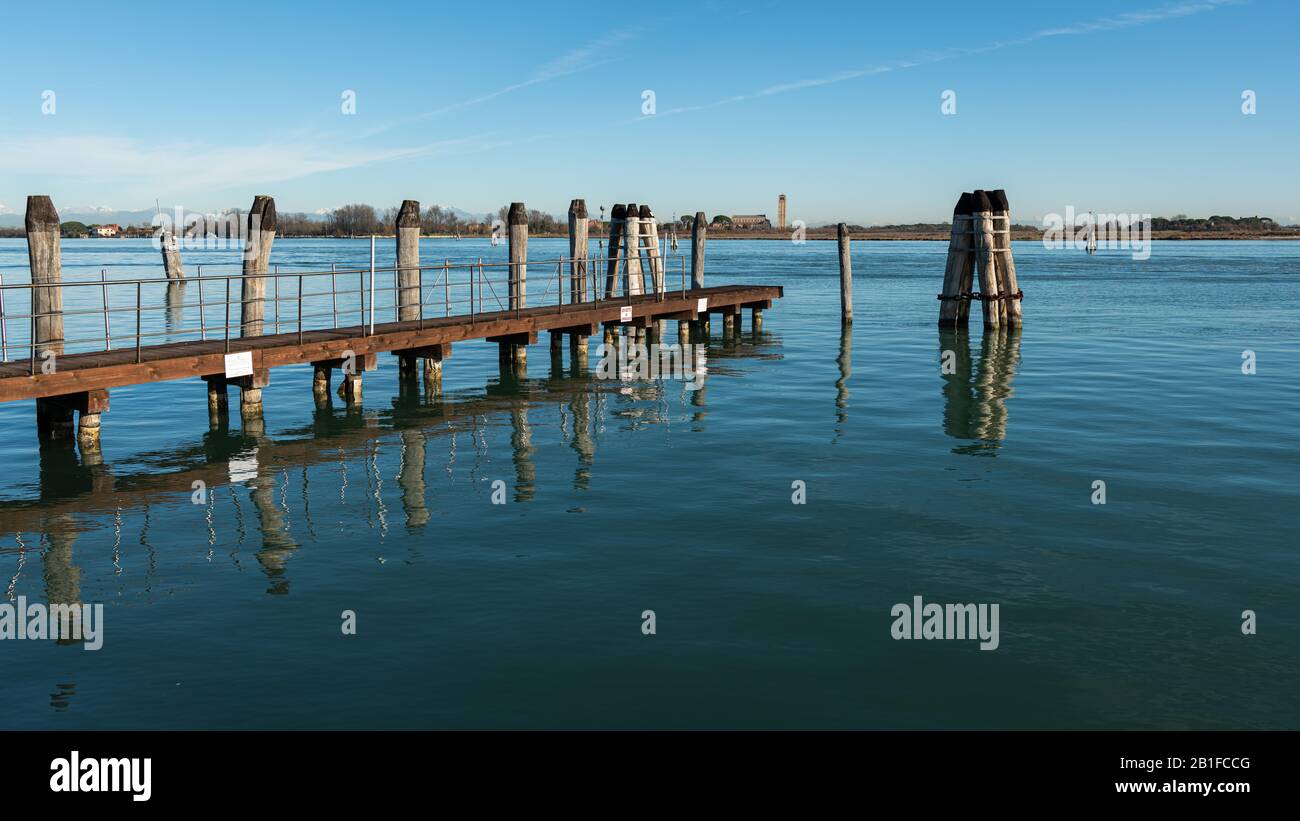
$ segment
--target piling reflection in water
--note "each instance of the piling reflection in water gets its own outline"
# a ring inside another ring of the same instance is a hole
[[[837,442],[843,434],[848,415],[850,392],[848,388],[848,384],[852,371],[852,324],[842,323],[839,350],[837,361],[839,376],[835,384],[836,390],[836,421],[835,432],[831,442]]]
[[[271,595],[290,594],[293,559],[305,547],[345,529],[378,553],[391,525],[417,532],[428,528],[439,505],[439,491],[429,475],[440,468],[449,484],[468,481],[485,499],[504,462],[488,450],[507,444],[513,477],[513,502],[532,502],[538,493],[537,451],[556,440],[573,458],[572,490],[589,491],[599,477],[597,453],[610,421],[616,433],[688,422],[693,430],[704,430],[708,381],[741,373],[727,362],[767,355],[759,345],[773,345],[765,338],[716,344],[695,364],[709,375],[693,384],[677,379],[630,381],[595,379],[588,368],[554,369],[544,378],[532,379],[515,363],[506,363],[485,388],[445,395],[440,383],[402,378],[387,407],[342,402],[329,391],[317,393],[309,421],[270,433],[261,425],[231,424],[225,407],[212,414],[210,427],[190,444],[105,462],[99,452],[82,453],[73,442],[49,442],[41,447],[35,498],[0,503],[0,533],[17,546],[18,565],[8,588],[11,599],[21,580],[39,568],[49,602],[78,602],[83,568],[111,563],[103,572],[132,584],[131,561],[144,562],[144,589],[149,591],[156,567],[155,543],[166,544],[182,529],[211,562],[222,549],[237,568],[245,568],[250,549]],[[558,417],[557,438],[548,422]],[[104,554],[83,552],[92,544]]]
[[[965,328],[943,328],[939,329],[940,370],[943,381],[944,408],[943,425],[945,434],[958,439],[976,441],[954,448],[953,452],[981,456],[996,456],[1001,441],[1006,438],[1008,421],[1007,401],[1013,394],[1012,382],[1019,364],[1021,330],[1017,327],[984,330],[979,360],[973,370],[969,334]]]

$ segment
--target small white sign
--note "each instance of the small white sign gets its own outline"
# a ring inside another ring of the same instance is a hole
[[[626,323],[631,322],[633,317],[633,311],[631,306],[624,306],[620,308],[620,323]]]
[[[226,379],[253,375],[252,351],[245,351],[236,353],[226,354],[224,358],[225,373]]]
[[[708,298],[699,298],[697,301],[697,307],[696,311],[700,314],[707,312],[708,304]]]

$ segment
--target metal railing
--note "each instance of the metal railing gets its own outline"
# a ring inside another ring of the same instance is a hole
[[[416,267],[374,264],[373,247],[369,266],[283,272],[278,265],[266,272],[205,275],[201,264],[192,278],[110,279],[105,268],[96,280],[65,281],[55,285],[37,283],[5,284],[0,277],[0,362],[10,362],[11,352],[26,351],[31,374],[37,374],[46,349],[62,354],[134,349],[139,364],[148,338],[164,342],[223,341],[226,352],[240,338],[296,332],[300,343],[305,332],[358,327],[365,336],[374,333],[379,312],[395,321],[413,321],[422,330],[431,319],[465,317],[474,325],[481,315],[511,311],[517,317],[526,311],[584,303],[631,303],[637,296],[652,295],[660,302],[668,295],[669,269],[676,269],[676,290],[685,296],[689,289],[686,255],[640,253],[641,273],[629,272],[627,255],[589,257],[584,261],[563,257],[520,262],[450,261]],[[36,312],[35,303],[37,289],[61,288],[61,297],[73,296],[61,311]],[[37,339],[38,319],[58,316],[73,327],[62,339]],[[525,267],[522,298],[511,299],[512,268]],[[244,299],[243,284],[258,279],[267,285],[261,298]],[[257,313],[246,308],[257,303],[262,308],[261,333],[244,333],[256,329]],[[26,313],[9,313],[15,302],[30,305]],[[12,328],[25,328],[25,340],[11,336]],[[102,335],[88,335],[92,326],[102,326]],[[121,333],[123,323],[134,324],[132,333]],[[159,289],[166,289],[160,304],[153,298]],[[185,297],[191,287],[198,293],[192,302]],[[185,321],[197,312],[197,328]],[[144,318],[162,316],[162,325]],[[414,283],[401,275],[414,272]]]

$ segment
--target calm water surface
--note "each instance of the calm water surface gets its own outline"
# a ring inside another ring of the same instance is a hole
[[[858,243],[854,249],[856,324],[841,335],[834,244],[718,240],[708,246],[709,284],[765,282],[786,287],[759,335],[710,343],[706,387],[689,392],[680,381],[620,383],[551,368],[544,343],[530,351],[528,379],[501,378],[493,344],[461,343],[446,365],[442,397],[400,391],[392,356],[366,377],[363,408],[314,408],[309,367],[276,369],[265,395],[265,434],[209,427],[203,382],[192,380],[114,389],[99,465],[69,449],[36,447],[33,402],[0,404],[0,571],[10,599],[104,602],[106,641],[97,653],[53,642],[1,641],[3,728],[838,727],[850,728],[1299,728],[1300,610],[1298,603],[1300,245],[1289,243],[1157,243],[1149,261],[1016,245],[1026,321],[1022,334],[941,333],[935,326],[945,243]],[[1000,648],[984,653],[971,641],[892,641],[890,607],[913,599],[1000,604]],[[144,241],[64,241],[65,280],[161,276],[157,254]],[[365,241],[276,240],[274,260],[289,270],[367,261]],[[423,259],[504,257],[484,241],[425,240]],[[26,280],[24,243],[0,239],[0,272],[7,283]],[[197,309],[151,317],[147,330],[163,334],[197,324]],[[231,252],[188,253],[209,274],[237,271]],[[558,255],[564,241],[533,240],[532,255]],[[1258,635],[1241,635],[1242,610],[1258,613]],[[341,611],[356,611],[358,635],[341,635]],[[940,351],[954,350],[959,372],[940,374]],[[96,313],[68,323],[101,337]],[[207,504],[191,503],[192,481],[209,483]],[[508,484],[508,504],[489,503],[496,479]],[[641,613],[656,611],[657,635],[641,634]],[[806,482],[807,505],[791,504],[792,482]],[[1258,373],[1242,374],[1242,351],[1256,352]],[[1091,504],[1095,480],[1107,483],[1107,504]],[[69,305],[99,305],[89,288]]]

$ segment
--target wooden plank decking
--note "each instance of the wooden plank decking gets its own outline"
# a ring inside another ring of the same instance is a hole
[[[41,374],[38,361],[36,375],[32,375],[29,358],[0,364],[0,402],[59,396],[153,382],[224,374],[226,352],[252,351],[254,370],[336,359],[349,350],[358,355],[411,350],[431,345],[583,327],[619,323],[621,309],[630,303],[626,299],[530,308],[400,322],[375,323],[373,335],[363,326],[284,333],[240,339],[191,341],[59,356],[55,373]],[[631,298],[635,324],[658,319],[696,319],[697,299],[708,298],[708,313],[733,313],[744,307],[764,307],[784,295],[781,286],[732,285],[666,293],[662,302],[653,294]]]

